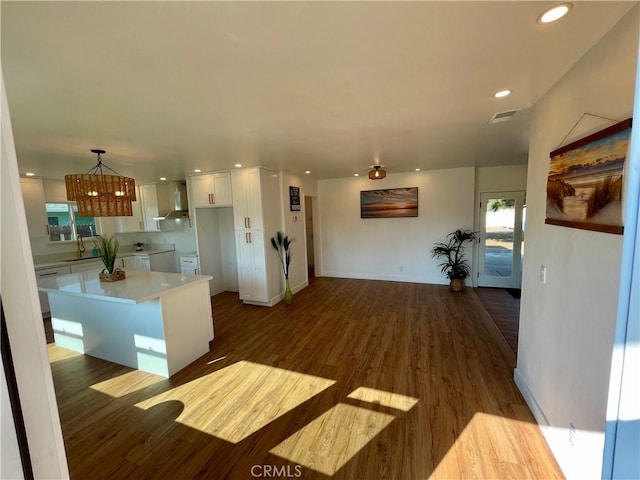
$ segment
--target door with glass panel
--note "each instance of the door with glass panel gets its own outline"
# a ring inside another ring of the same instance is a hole
[[[480,235],[478,281],[478,286],[510,288],[520,288],[524,247],[524,230],[526,211],[524,191],[513,192],[481,193],[480,214]]]

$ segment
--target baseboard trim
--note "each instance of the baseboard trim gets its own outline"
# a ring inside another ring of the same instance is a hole
[[[514,381],[534,416],[537,422],[540,427],[549,427],[550,424],[540,405],[539,405],[524,379],[516,367],[514,370]]]
[[[324,271],[322,274],[316,273],[316,277],[328,277],[354,279],[371,280],[390,281],[412,283],[431,284],[448,285],[447,281],[441,277],[435,278],[428,278],[403,275],[389,274],[367,274],[351,272]]]

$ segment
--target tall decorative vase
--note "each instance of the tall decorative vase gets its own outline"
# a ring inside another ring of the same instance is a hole
[[[286,305],[291,305],[293,301],[293,294],[290,288],[289,279],[287,278],[286,277],[285,282],[286,287],[285,289],[284,300]]]

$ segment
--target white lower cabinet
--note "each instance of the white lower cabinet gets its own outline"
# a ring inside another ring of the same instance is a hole
[[[133,271],[136,269],[135,266],[135,259],[132,255],[127,257],[122,257],[119,261],[120,264],[118,266],[126,271]],[[117,263],[118,265],[118,260]]]
[[[199,266],[198,257],[190,256],[184,256],[180,258],[180,270],[183,275],[187,274],[192,275],[199,275]]]
[[[36,277],[37,279],[50,277],[53,276],[71,273],[71,270],[69,266],[62,266],[60,267],[44,269],[36,271]],[[46,292],[38,292],[41,308],[43,315],[47,315],[50,313],[50,309],[48,301],[48,296]]]
[[[251,231],[236,231],[236,249],[238,269],[239,297],[243,300],[262,302],[270,302],[269,294],[267,270],[265,260],[265,255],[264,232],[260,230],[253,230]]]
[[[149,256],[134,256],[134,270],[143,271],[151,271],[150,259]]]
[[[95,261],[91,262],[84,262],[80,264],[72,265],[71,268],[71,273],[90,271],[95,271],[93,272],[100,273],[105,268],[102,261]]]

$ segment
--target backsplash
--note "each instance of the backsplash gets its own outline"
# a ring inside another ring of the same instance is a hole
[[[179,252],[191,252],[197,249],[194,231],[191,227],[182,232],[178,231],[168,232],[151,232],[125,233],[117,234],[117,237],[120,242],[121,246],[133,247],[136,242],[143,242],[147,250],[151,244],[161,247],[163,245],[175,245],[175,250]]]

